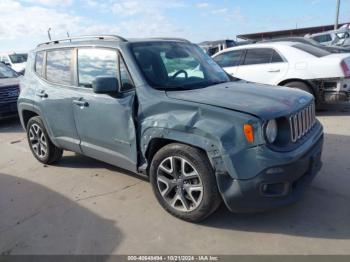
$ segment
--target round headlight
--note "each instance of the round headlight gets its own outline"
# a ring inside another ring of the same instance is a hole
[[[267,139],[269,143],[274,143],[277,137],[278,131],[277,123],[276,120],[271,120],[267,123],[265,131],[266,139]]]

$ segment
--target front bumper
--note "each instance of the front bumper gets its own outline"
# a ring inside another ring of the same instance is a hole
[[[18,115],[17,106],[17,102],[15,101],[11,102],[3,103],[0,103],[0,119],[3,119],[16,116]]]
[[[311,182],[321,168],[322,164],[321,160],[321,156],[323,144],[323,134],[308,152],[291,163],[284,165],[279,165],[266,169],[253,178],[249,179],[234,179],[228,175],[217,175],[218,186],[226,206],[233,212],[242,213],[263,211],[291,204],[297,201],[302,195],[306,188]]]

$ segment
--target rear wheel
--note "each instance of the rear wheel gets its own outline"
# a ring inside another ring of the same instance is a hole
[[[47,164],[51,164],[61,159],[63,152],[63,150],[55,146],[51,141],[44,126],[40,117],[36,116],[31,118],[28,122],[27,127],[27,137],[30,148],[32,152],[36,159],[42,163]]]
[[[283,85],[287,87],[296,88],[302,90],[311,94],[314,95],[314,94],[311,88],[305,83],[298,81],[292,81],[294,82],[289,82]]]
[[[206,155],[200,150],[186,145],[173,143],[166,146],[159,150],[155,155],[152,161],[150,171],[150,178],[154,193],[158,201],[162,206],[166,210],[171,214],[186,221],[194,222],[198,222],[204,219],[215,211],[219,206],[221,202],[221,198],[217,186],[214,172]]]

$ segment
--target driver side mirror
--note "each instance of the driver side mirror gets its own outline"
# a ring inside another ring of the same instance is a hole
[[[94,81],[93,79],[92,85],[93,91],[98,94],[112,94],[110,93],[118,94],[119,92],[119,82],[117,78],[115,77],[97,77]]]

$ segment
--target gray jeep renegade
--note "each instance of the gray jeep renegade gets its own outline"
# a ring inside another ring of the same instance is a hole
[[[291,204],[299,198],[321,167],[321,154],[323,142],[323,129],[316,117],[313,97],[305,92],[294,89],[260,85],[231,78],[207,55],[197,46],[183,39],[126,39],[116,36],[86,36],[48,42],[40,45],[30,53],[18,103],[21,122],[27,133],[29,145],[34,156],[43,164],[52,164],[60,159],[64,150],[73,151],[97,159],[133,172],[148,176],[156,197],[162,207],[175,216],[188,221],[201,221],[215,211],[223,200],[227,207],[233,212],[256,212]]]

